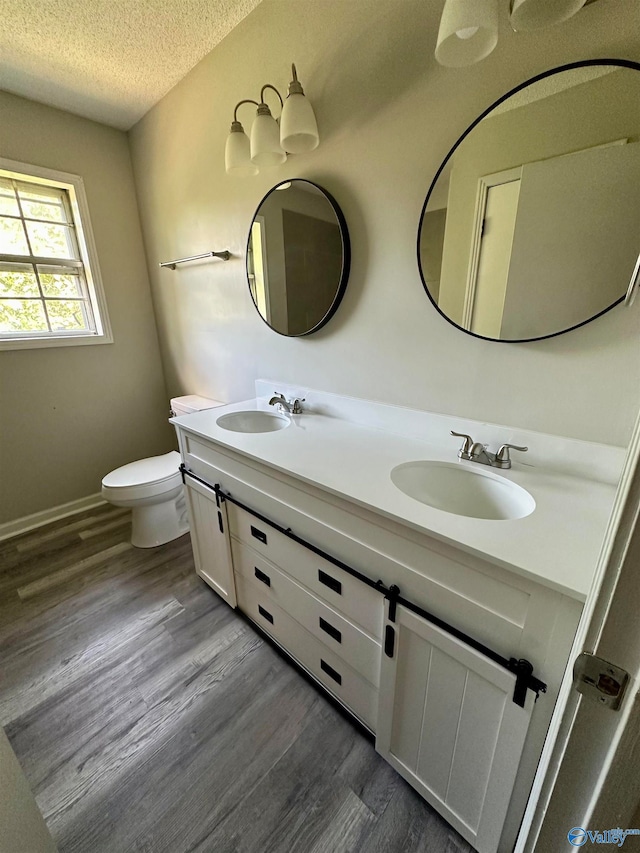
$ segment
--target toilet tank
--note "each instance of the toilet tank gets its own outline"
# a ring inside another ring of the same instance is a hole
[[[171,417],[179,416],[224,405],[226,404],[220,401],[196,395],[187,395],[170,399],[171,411]]]

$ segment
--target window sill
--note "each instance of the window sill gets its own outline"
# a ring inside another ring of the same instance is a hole
[[[0,339],[0,351],[5,350],[13,350],[34,349],[56,347],[79,346],[102,344],[109,344],[113,343],[113,337],[109,334],[103,334],[101,335],[73,336],[69,336],[34,338],[8,338]]]

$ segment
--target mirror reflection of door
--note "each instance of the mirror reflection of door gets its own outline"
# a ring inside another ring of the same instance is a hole
[[[251,294],[261,314],[269,322],[271,317],[269,301],[268,271],[266,261],[266,248],[264,222],[264,216],[256,216],[252,224],[247,259],[247,272]]]
[[[491,337],[500,337],[508,280],[513,238],[515,228],[520,187],[520,169],[481,180],[479,204],[476,214],[477,249],[472,255],[463,320],[463,326],[480,335]]]

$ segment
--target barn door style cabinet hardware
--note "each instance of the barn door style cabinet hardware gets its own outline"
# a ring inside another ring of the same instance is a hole
[[[413,612],[437,628],[483,655],[515,676],[512,701],[521,707],[525,706],[527,690],[532,690],[537,698],[547,690],[547,685],[533,675],[533,666],[528,660],[512,658],[507,659],[484,644],[452,625],[401,596],[401,589],[395,583],[388,588],[381,580],[375,581],[295,534],[290,528],[286,529],[222,490],[219,484],[212,486],[189,470],[182,464],[180,468],[185,485],[191,480],[213,489],[219,511],[219,526],[222,533],[221,502],[229,501],[237,507],[313,553],[323,560],[331,563],[347,574],[380,593],[389,603],[387,618],[389,623],[395,623],[398,603]],[[394,628],[388,623],[385,629],[385,654],[389,657],[394,657]],[[327,586],[338,592],[342,584],[319,569],[319,579]],[[251,524],[251,536],[263,545],[267,545],[267,535]],[[256,567],[253,575],[270,587],[270,578]]]
[[[159,267],[175,270],[177,265],[198,260],[209,258],[219,258],[225,261],[229,260],[232,254],[227,250],[219,252],[212,251],[197,255],[165,262],[160,262]]]

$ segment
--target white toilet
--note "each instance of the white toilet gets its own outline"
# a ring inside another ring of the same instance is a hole
[[[181,460],[178,451],[172,451],[163,455],[147,458],[124,465],[107,474],[102,481],[102,496],[113,505],[132,508],[132,545],[143,549],[164,544],[188,532],[189,526],[183,483],[179,468]],[[193,395],[171,399],[171,414],[178,416],[223,405],[218,401]]]

